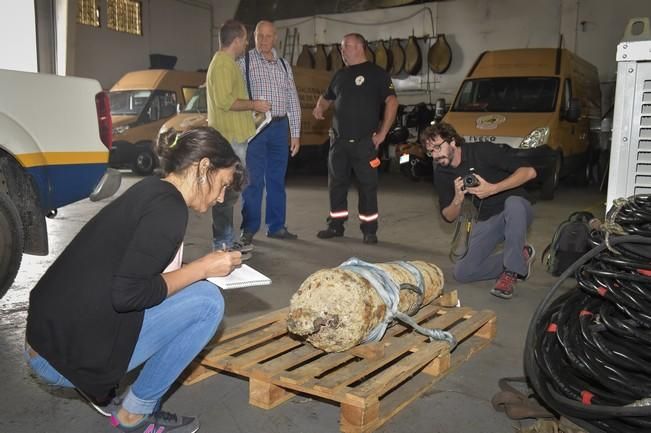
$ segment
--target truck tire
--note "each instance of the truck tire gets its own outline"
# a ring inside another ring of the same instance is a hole
[[[546,179],[544,179],[541,187],[541,191],[540,196],[542,200],[552,200],[554,197],[554,193],[559,183],[562,164],[562,159],[560,153],[556,153],[553,161],[550,167],[549,174]]]
[[[21,220],[18,211],[6,193],[0,193],[0,298],[6,293],[11,286],[19,269],[22,258],[24,242],[24,235]]]
[[[147,176],[151,174],[156,166],[156,157],[153,152],[149,149],[144,148],[138,151],[134,159],[133,164],[132,171],[138,175]]]

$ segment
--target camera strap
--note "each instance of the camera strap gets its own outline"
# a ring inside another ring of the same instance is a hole
[[[451,262],[454,263],[464,258],[468,252],[469,240],[474,226],[477,221],[482,202],[481,199],[477,211],[473,204],[473,197],[466,196],[463,201],[459,217],[457,218],[449,255]]]

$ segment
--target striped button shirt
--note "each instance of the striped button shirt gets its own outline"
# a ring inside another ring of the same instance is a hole
[[[272,117],[288,115],[291,137],[296,138],[300,137],[301,110],[291,65],[283,59],[286,70],[273,48],[273,60],[267,60],[255,48],[249,51],[249,81],[252,94],[250,99],[258,99],[270,101],[272,105]],[[238,60],[239,65],[246,80],[246,70],[244,56]]]

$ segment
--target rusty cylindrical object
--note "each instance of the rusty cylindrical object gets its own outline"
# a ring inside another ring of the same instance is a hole
[[[366,341],[369,336],[386,319],[388,307],[370,280],[358,273],[340,266],[339,268],[319,270],[307,278],[292,297],[287,322],[289,332],[304,337],[314,346],[328,352],[344,351]],[[422,277],[422,295],[410,290],[400,290],[397,308],[399,312],[413,314],[423,305],[427,305],[441,294],[444,281],[443,273],[436,265],[420,261],[406,262],[412,271],[398,263],[384,263],[375,265],[399,286],[403,284],[418,286],[418,279],[413,272],[419,273]]]

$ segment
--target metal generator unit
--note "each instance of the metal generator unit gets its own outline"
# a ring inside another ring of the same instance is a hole
[[[607,202],[607,208],[613,205],[613,200],[622,197],[628,197],[635,194],[651,194],[651,29],[649,18],[633,18],[627,26],[624,37],[618,46],[616,58],[618,63],[615,98]]]

